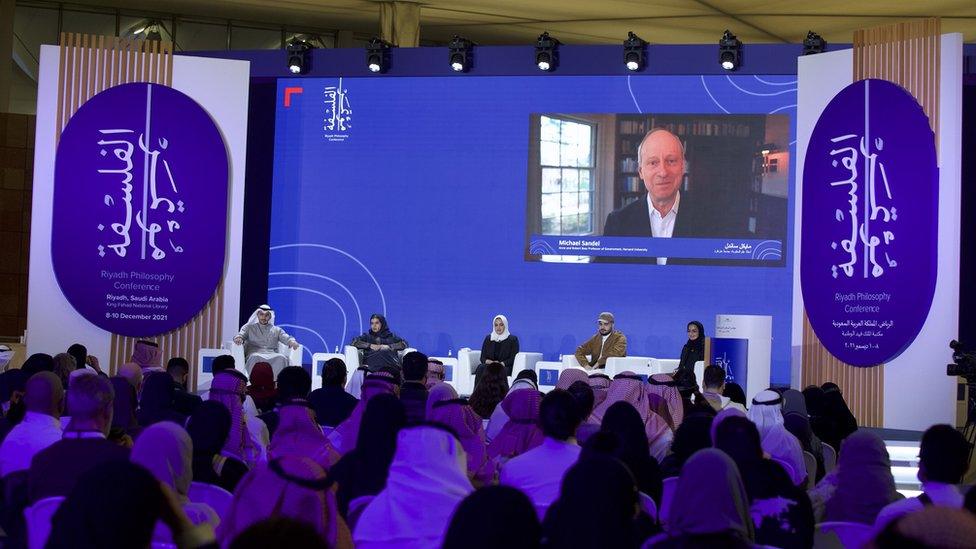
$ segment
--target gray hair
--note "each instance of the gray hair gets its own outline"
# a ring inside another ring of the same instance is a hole
[[[98,375],[85,375],[72,380],[69,393],[71,417],[88,419],[96,416],[113,407],[114,390],[110,381],[105,377]]]

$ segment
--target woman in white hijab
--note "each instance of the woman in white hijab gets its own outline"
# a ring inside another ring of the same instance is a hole
[[[475,387],[477,387],[488,364],[499,363],[504,365],[507,371],[507,375],[512,376],[515,358],[519,351],[519,343],[518,338],[510,333],[508,319],[503,315],[496,315],[492,322],[492,331],[485,337],[481,350],[480,359],[481,363],[475,368]]]
[[[802,485],[807,476],[802,447],[798,439],[785,428],[782,412],[782,396],[773,390],[766,390],[757,394],[753,399],[747,414],[749,419],[755,423],[759,431],[763,450],[773,458],[787,464],[792,468],[791,479],[798,486]]]
[[[400,549],[423,549],[440,546],[455,509],[466,496],[474,490],[467,476],[467,458],[460,442],[444,428],[424,424],[400,430],[396,450],[385,487],[362,512],[353,535],[356,549],[396,547]]]
[[[242,326],[234,340],[235,344],[244,345],[245,367],[246,372],[250,373],[252,366],[259,362],[267,362],[271,365],[276,377],[279,372],[290,364],[288,357],[279,353],[279,343],[284,344],[293,349],[298,349],[297,340],[275,324],[275,318],[274,311],[267,305],[261,305],[252,314],[246,324]]]

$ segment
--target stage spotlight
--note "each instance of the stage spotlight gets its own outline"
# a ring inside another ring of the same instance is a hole
[[[732,71],[737,69],[741,62],[741,48],[742,44],[735,35],[728,30],[726,30],[719,42],[720,50],[720,61],[722,68],[728,71]]]
[[[554,71],[558,64],[558,47],[561,43],[556,39],[551,37],[548,32],[544,32],[537,38],[535,60],[538,68],[543,71]]]
[[[456,72],[465,72],[470,69],[473,61],[472,49],[474,44],[470,41],[457,35],[455,35],[449,45],[449,60],[452,70]]]
[[[288,65],[289,71],[293,74],[303,74],[307,72],[310,65],[309,60],[309,53],[312,47],[305,41],[296,39],[289,43],[286,48],[288,59]]]
[[[818,54],[824,52],[826,48],[826,41],[818,34],[811,30],[803,42],[803,50],[802,55],[807,55]]]
[[[384,72],[388,69],[389,61],[389,51],[393,45],[375,36],[367,45],[367,54],[366,59],[368,68],[371,72],[378,73]]]
[[[646,55],[645,51],[647,43],[633,32],[629,32],[628,37],[624,42],[624,59],[625,65],[628,70],[633,72],[641,70],[644,65]]]

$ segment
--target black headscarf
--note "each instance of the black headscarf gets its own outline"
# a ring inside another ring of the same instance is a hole
[[[704,354],[704,349],[705,331],[702,323],[696,320],[688,323],[688,326],[694,325],[698,328],[699,336],[694,340],[689,339],[686,343],[685,347],[695,350],[698,354]]]
[[[857,421],[847,404],[838,386],[833,383],[825,383],[822,387],[824,394],[824,414],[830,421],[833,425],[835,430],[836,446],[832,440],[830,443],[836,450],[845,438],[856,431],[858,427]]]
[[[35,353],[29,357],[24,363],[21,369],[28,378],[36,373],[43,371],[54,372],[55,366],[54,360],[52,356],[44,353]]]
[[[110,379],[114,390],[114,395],[113,406],[114,410],[112,424],[112,428],[120,428],[124,430],[129,434],[138,427],[138,422],[136,417],[137,397],[135,389],[126,378],[119,376],[115,376]]]
[[[493,549],[497,548],[528,549],[540,547],[542,530],[534,506],[525,494],[517,489],[506,486],[485,486],[468,495],[459,505],[454,514],[446,534],[442,549]]]
[[[661,501],[662,487],[662,476],[659,464],[655,458],[650,455],[645,425],[636,409],[627,402],[619,401],[609,407],[604,415],[601,426],[601,431],[616,434],[621,444],[621,451],[615,456],[627,466],[635,477],[639,490],[652,498],[659,505]]]
[[[561,548],[637,548],[642,541],[633,515],[638,502],[638,491],[634,478],[623,463],[611,457],[592,456],[580,460],[567,471],[562,481],[559,499],[549,508],[543,524],[544,534],[548,542],[546,547]]]
[[[94,549],[142,547],[148,547],[162,507],[166,505],[159,481],[145,468],[126,460],[102,463],[83,475],[53,516],[50,536],[45,547],[52,548]],[[106,520],[105,512],[111,513],[111,520]]]
[[[76,343],[67,348],[67,353],[75,358],[76,364],[76,369],[86,368],[88,352],[86,347],[80,343]]]
[[[175,384],[171,376],[165,373],[156,373],[148,376],[143,386],[139,410],[137,415],[140,426],[145,427],[164,420],[172,421],[182,425],[185,421],[186,417],[174,410]]]
[[[358,497],[377,494],[384,488],[395,451],[398,433],[406,425],[406,414],[404,404],[393,394],[380,394],[369,399],[362,417],[355,448],[344,456],[340,460],[329,472],[331,480],[339,484],[337,496],[340,513],[345,517],[350,501]]]
[[[727,382],[723,391],[723,396],[730,398],[732,402],[740,404],[744,407],[746,407],[746,397],[741,385],[735,382]]]
[[[194,411],[188,420],[186,428],[191,438],[193,445],[193,475],[194,481],[212,484],[218,484],[218,478],[213,466],[213,457],[220,453],[225,444],[230,432],[231,424],[231,417],[227,408],[218,401],[208,400],[202,402]]]
[[[381,327],[379,331],[374,333],[371,329],[367,333],[370,337],[377,338],[383,338],[383,339],[392,337],[392,333],[389,329],[388,324],[386,318],[382,315],[378,314],[374,314],[370,316],[370,320],[377,319],[380,321]]]

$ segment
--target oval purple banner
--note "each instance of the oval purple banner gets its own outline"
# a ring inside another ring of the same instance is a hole
[[[939,177],[934,138],[926,113],[907,90],[886,80],[869,79],[855,82],[836,95],[822,113],[812,133],[806,154],[802,187],[801,284],[805,308],[812,327],[826,349],[841,361],[858,366],[871,366],[890,361],[906,349],[917,336],[930,310],[936,282],[937,258],[938,188]]]
[[[224,265],[228,188],[228,159],[222,135],[206,111],[185,94],[160,84],[134,83],[113,87],[92,97],[72,117],[61,135],[56,157],[52,233],[52,261],[58,284],[67,299],[84,318],[109,332],[134,337],[153,336],[178,328],[198,313],[210,299],[222,275]]]

